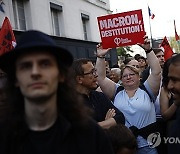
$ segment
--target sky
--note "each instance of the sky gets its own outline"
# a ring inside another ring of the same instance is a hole
[[[117,13],[126,12],[134,10],[142,9],[144,24],[145,30],[149,38],[150,38],[151,34],[153,38],[164,38],[164,36],[169,37],[173,37],[175,36],[174,25],[174,21],[175,19],[176,27],[177,34],[180,35],[180,13],[179,8],[180,10],[179,4],[179,0],[110,0],[110,7],[113,12],[113,13]],[[148,7],[149,6],[153,14],[155,14],[155,15],[154,19],[150,19],[149,21]],[[152,33],[150,33],[150,28],[151,26],[151,31]]]

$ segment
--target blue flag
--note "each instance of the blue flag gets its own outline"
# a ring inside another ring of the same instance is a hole
[[[0,11],[4,13],[5,13],[4,8],[3,10],[3,5],[5,5],[3,1],[1,0],[0,1]]]
[[[154,20],[155,14],[153,13],[152,12],[149,6],[148,7],[149,18],[150,16],[152,20],[153,18]]]

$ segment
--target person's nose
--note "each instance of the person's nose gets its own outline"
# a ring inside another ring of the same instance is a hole
[[[31,73],[32,77],[36,77],[36,79],[39,75],[40,77],[40,69],[37,64],[33,64],[32,68],[32,72]]]
[[[95,72],[94,77],[97,78],[98,76],[97,72],[96,74]]]
[[[96,70],[92,73],[95,78],[97,78],[98,77],[97,70]]]
[[[131,75],[129,74],[127,74],[127,79],[131,78]]]
[[[161,61],[164,61],[164,56],[161,56],[160,60],[161,58]]]

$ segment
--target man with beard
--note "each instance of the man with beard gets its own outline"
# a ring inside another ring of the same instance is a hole
[[[168,84],[168,88],[171,93],[173,96],[173,98],[175,102],[175,104],[179,106],[180,104],[180,54],[177,55],[173,57],[172,58],[171,63],[169,67],[168,76],[169,80]]]
[[[159,93],[154,103],[155,107],[156,115],[157,122],[159,125],[161,135],[164,136],[166,132],[166,121],[165,123],[163,119],[162,119],[160,107],[160,100],[159,102],[160,97],[160,93],[162,80],[161,80]],[[165,60],[164,57],[164,53],[162,49],[160,48],[153,48],[153,50],[156,56],[157,57],[162,71],[164,64]],[[144,82],[148,77],[151,72],[151,71],[150,67],[147,67],[142,73],[142,77],[141,82],[144,83]],[[158,153],[161,154],[165,154],[166,151],[165,146],[162,141],[160,146],[157,147]]]
[[[94,66],[90,60],[83,58],[74,61],[73,66],[75,77],[74,77],[76,81],[76,89],[84,98],[86,105],[90,107],[94,112],[93,117],[98,123],[101,127],[107,129],[119,123],[124,124],[125,121],[124,116],[111,102],[105,95],[101,92],[96,91],[97,87],[98,87],[97,80],[97,75],[96,70]]]
[[[170,137],[173,137],[175,139],[180,139],[180,107],[179,109],[180,103],[180,54],[179,54],[175,56],[170,60],[172,60],[170,66],[169,65],[168,76],[169,81],[168,84],[168,89],[173,96],[173,100],[175,105],[178,107],[176,115],[176,119],[175,121],[170,129]],[[171,153],[175,154],[179,154],[180,148],[180,144],[179,142],[177,143],[169,143],[168,146],[168,153],[171,154]]]

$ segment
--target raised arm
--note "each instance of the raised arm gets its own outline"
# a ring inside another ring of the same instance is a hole
[[[154,94],[155,95],[157,96],[159,92],[160,85],[161,79],[161,69],[158,59],[154,53],[151,47],[150,48],[150,43],[147,38],[146,36],[145,41],[146,42],[142,45],[139,45],[145,50],[147,57],[147,58],[151,71],[151,72],[147,80],[150,86],[150,87]]]
[[[115,92],[116,86],[115,82],[114,82],[108,78],[106,77],[106,73],[105,58],[104,58],[106,53],[111,49],[102,49],[102,47],[103,46],[99,45],[97,47],[97,55],[96,66],[98,77],[98,83],[100,87],[104,94],[107,94],[105,95],[109,97],[108,98],[112,100],[114,96]]]
[[[160,86],[161,78],[161,69],[158,59],[152,50],[151,52],[147,54],[147,57],[149,65],[151,69],[151,72],[147,80],[148,80],[148,82],[153,92],[156,96],[158,95]]]

